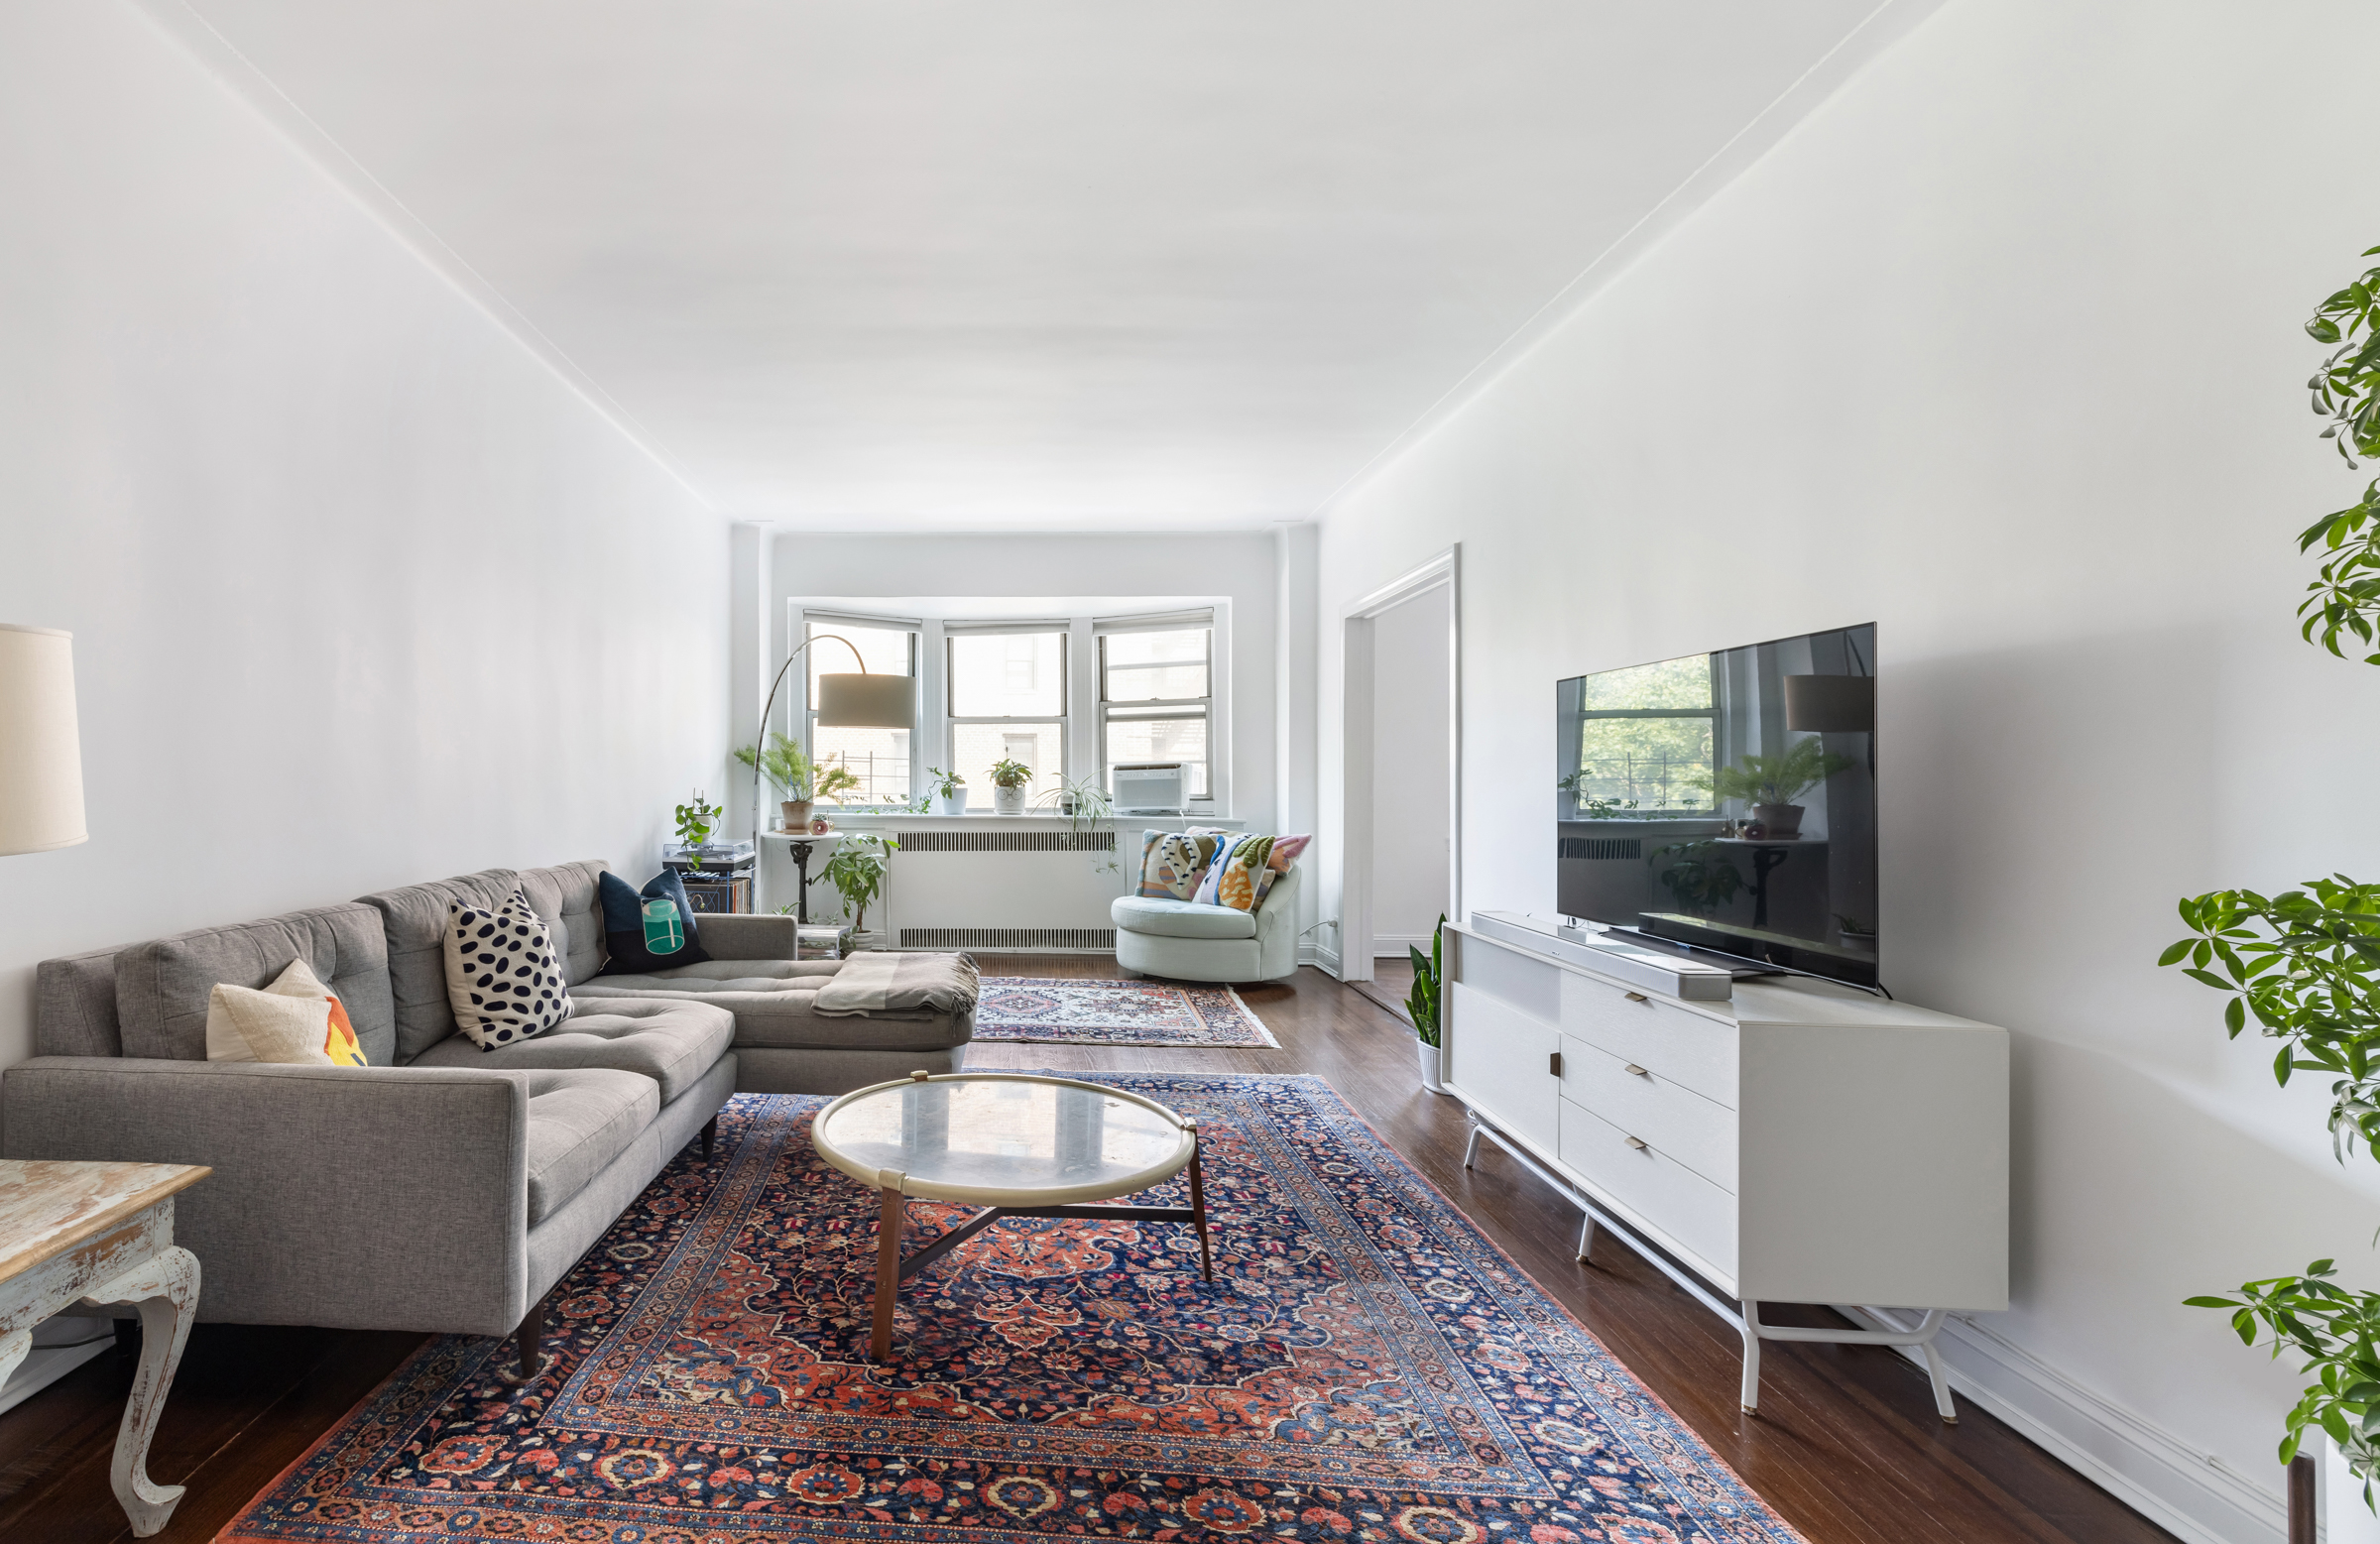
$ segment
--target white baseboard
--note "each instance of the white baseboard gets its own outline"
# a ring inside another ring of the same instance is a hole
[[[2287,1508],[2276,1466],[2274,1484],[2263,1484],[2193,1448],[2159,1425],[2085,1387],[1970,1318],[1952,1317],[1938,1340],[1954,1390],[2003,1421],[2129,1506],[2190,1544],[2284,1544]],[[1860,1308],[1839,1305],[1839,1311],[1870,1328],[1909,1328]],[[1923,1365],[1917,1350],[1904,1347],[1902,1355]]]
[[[1312,962],[1335,977],[1343,977],[1341,956],[1337,948],[1314,944],[1301,946],[1301,957],[1306,948],[1312,948]]]

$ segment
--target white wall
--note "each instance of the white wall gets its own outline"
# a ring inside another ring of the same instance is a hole
[[[784,661],[786,601],[822,597],[1133,597],[1228,596],[1232,605],[1229,672],[1233,814],[1259,829],[1276,818],[1276,538],[1268,532],[1208,534],[885,534],[807,533],[779,528],[774,536],[772,673]]]
[[[74,631],[90,843],[57,853],[0,859],[0,1066],[30,1054],[34,963],[54,955],[352,897],[373,889],[495,865],[526,866],[600,854],[629,867],[654,863],[672,803],[698,778],[718,785],[726,745],[727,530],[693,496],[123,0],[11,0],[0,22],[0,619]]]
[[[2361,489],[2317,440],[2301,386],[2320,356],[2299,325],[2380,237],[2369,187],[2337,148],[2360,143],[2380,10],[2358,0],[2276,6],[1954,0],[1458,413],[1326,513],[1321,566],[1324,616],[1459,538],[1464,547],[1465,905],[1551,910],[1552,683],[1559,676],[1874,618],[1879,624],[1885,980],[1899,996],[2015,1030],[2015,1306],[1968,1333],[1956,1358],[2048,1440],[2189,1537],[2273,1538],[2281,1477],[2272,1455],[2295,1379],[2180,1299],[2333,1254],[2372,1284],[2380,1165],[2330,1160],[2319,1077],[2277,1092],[2267,1045],[2225,1043],[2213,995],[2153,964],[2177,931],[2173,898],[2230,883],[2270,890],[2327,871],[2380,873],[2367,771],[2380,759],[2380,669],[2327,659],[2295,638],[2296,531]],[[1339,640],[1323,632],[1325,888],[1336,865]]]
[[[1410,944],[1426,945],[1448,903],[1450,859],[1449,663],[1450,589],[1442,584],[1388,609],[1373,620],[1373,734],[1372,929],[1375,955],[1403,959]]]

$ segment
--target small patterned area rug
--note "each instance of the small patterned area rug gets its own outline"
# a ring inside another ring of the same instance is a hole
[[[1231,987],[1130,981],[984,977],[981,982],[975,1036],[980,1039],[1029,1043],[1105,1044],[1141,1047],[1275,1048],[1279,1043]]]
[[[783,1544],[866,1539],[930,1544],[1015,1544],[1054,1537],[1333,1544],[1782,1544],[1798,1537],[1591,1336],[1399,1158],[1319,1078],[1130,1075],[1099,1080],[1151,1096],[1201,1121],[1217,1278],[1202,1282],[1191,1231],[1174,1223],[1017,1219],[991,1228],[912,1280],[897,1314],[892,1365],[868,1362],[877,1197],[818,1160],[806,1134],[819,1098],[742,1095],[727,1110],[714,1162],[682,1153],[566,1277],[551,1300],[559,1363],[525,1388],[499,1381],[506,1342],[435,1338],[246,1508],[219,1541],[568,1540],[599,1544]],[[911,1203],[921,1242],[963,1218],[963,1209]],[[1178,1181],[1148,1199],[1180,1206]]]

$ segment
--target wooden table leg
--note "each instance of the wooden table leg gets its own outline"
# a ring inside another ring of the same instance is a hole
[[[1194,1225],[1200,1247],[1204,1279],[1211,1284],[1213,1280],[1212,1258],[1199,1150],[1199,1129],[1195,1120],[1183,1124],[1192,1136],[1193,1148],[1189,1163],[1189,1183]]]
[[[136,1536],[147,1537],[162,1531],[184,1492],[183,1486],[153,1485],[146,1472],[146,1459],[189,1330],[200,1282],[199,1261],[185,1248],[172,1247],[89,1292],[83,1301],[102,1306],[129,1305],[138,1309],[142,1327],[142,1353],[120,1427],[111,1470],[112,1486]]]
[[[888,1188],[881,1191],[879,1257],[871,1352],[872,1360],[881,1364],[890,1360],[892,1324],[899,1283],[900,1247],[905,1221],[903,1198],[899,1190]]]

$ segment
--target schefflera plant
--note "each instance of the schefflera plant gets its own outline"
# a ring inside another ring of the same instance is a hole
[[[2335,1159],[2343,1164],[2356,1144],[2380,1159],[2380,888],[2337,874],[2270,897],[2245,890],[2216,891],[2179,903],[2189,935],[2166,950],[2159,962],[2229,996],[2223,1019],[2234,1039],[2253,1021],[2262,1036],[2279,1041],[2272,1071],[2282,1086],[2298,1071],[2332,1075],[2328,1123]],[[2287,1417],[2278,1456],[2287,1466],[2314,1429],[2328,1435],[2362,1483],[2365,1504],[2380,1513],[2374,1490],[2380,1468],[2380,1295],[2339,1286],[2334,1259],[2311,1262],[2303,1273],[2245,1282],[2229,1296],[2192,1296],[2189,1305],[2227,1311],[2241,1340],[2252,1347],[2269,1332],[2271,1356],[2297,1355],[2310,1381]],[[2380,268],[2376,266],[2321,302],[2305,330],[2332,350],[2309,383],[2315,412],[2328,421],[2322,431],[2350,467],[2380,454]],[[2300,609],[2303,636],[2343,659],[2342,633],[2369,647],[2380,641],[2380,479],[2356,503],[2324,517],[2300,535],[2300,551],[2321,548],[2322,563]]]

